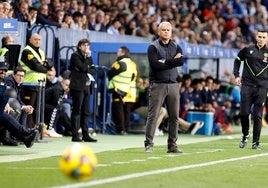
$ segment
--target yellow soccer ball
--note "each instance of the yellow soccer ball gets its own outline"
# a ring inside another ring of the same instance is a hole
[[[59,164],[61,170],[66,176],[71,178],[74,179],[84,181],[89,180],[96,168],[98,162],[95,154],[90,147],[87,146],[83,144],[77,143],[75,145],[74,143],[71,147],[67,147],[64,151],[63,154],[60,159]]]

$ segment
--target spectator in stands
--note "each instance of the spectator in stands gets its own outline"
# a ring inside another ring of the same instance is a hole
[[[256,37],[256,45],[251,45],[240,50],[234,62],[233,72],[236,78],[236,84],[241,86],[240,120],[242,128],[242,132],[243,136],[239,145],[240,148],[245,148],[247,144],[249,136],[249,132],[250,124],[249,115],[252,114],[253,124],[253,130],[252,149],[260,149],[260,137],[262,125],[263,110],[263,106],[265,102],[267,94],[268,83],[267,60],[267,55],[268,51],[267,46],[268,35],[267,31],[258,31]],[[244,61],[244,65],[242,73],[242,81],[240,75],[240,67],[242,61]],[[253,104],[255,108],[251,108]]]
[[[106,32],[106,30],[107,30],[105,25],[104,24],[105,13],[101,10],[100,10],[95,13],[91,13],[89,16],[89,20],[90,20],[88,27],[89,30],[97,31],[102,32]]]
[[[191,106],[192,94],[193,88],[191,87],[192,79],[191,75],[189,74],[184,74],[182,78],[182,84],[180,90],[180,109],[179,107],[180,113],[180,117],[185,120],[186,120],[187,116],[187,113]]]
[[[64,17],[65,11],[61,9],[57,9],[55,13],[54,12],[52,19],[51,17],[51,22],[62,24],[63,23],[63,19]]]
[[[153,139],[155,131],[155,125],[156,121],[155,117],[158,117],[160,109],[163,104],[164,100],[166,100],[167,109],[169,117],[169,125],[168,148],[168,152],[173,153],[182,153],[182,151],[178,148],[176,143],[178,136],[178,129],[179,107],[179,84],[176,80],[178,76],[177,67],[183,65],[184,61],[182,50],[174,41],[171,41],[172,33],[172,25],[168,22],[161,22],[158,28],[159,39],[152,43],[148,48],[148,56],[150,67],[150,73],[149,78],[150,78],[149,101],[149,109],[148,116],[146,124],[145,142],[145,152],[149,153],[153,152]]]
[[[136,30],[137,30],[136,26],[136,22],[133,20],[131,20],[126,27],[126,32],[124,32],[128,35],[132,35],[135,36],[136,34]]]
[[[5,14],[4,18],[13,18],[11,17],[10,16],[10,10],[11,12],[13,8],[12,7],[8,2],[3,2],[4,10],[4,14]]]
[[[51,15],[48,14],[48,5],[46,4],[41,4],[40,8],[39,6],[36,22],[36,24],[48,25],[52,26],[61,27],[65,27],[67,26],[63,24],[65,23],[61,23],[53,22],[51,20]]]
[[[112,94],[112,119],[115,124],[117,134],[123,135],[127,134],[130,118],[130,109],[133,102],[136,102],[136,88],[137,70],[136,65],[130,57],[130,53],[129,49],[125,46],[121,46],[117,52],[117,57],[116,62],[113,63],[111,69],[107,73],[109,80],[109,90]]]
[[[70,27],[72,28],[70,29],[79,30],[83,30],[83,14],[77,11],[72,14],[73,22],[72,22]]]
[[[154,37],[155,36],[150,33],[150,25],[149,27],[148,23],[141,23],[140,27],[138,27],[140,28],[136,30],[136,36],[144,37],[148,38],[152,40]]]
[[[20,61],[22,68],[26,70],[26,73],[23,84],[23,88],[25,93],[24,99],[24,103],[33,106],[36,110],[36,103],[38,88],[39,80],[45,80],[46,76],[46,72],[52,67],[52,63],[48,61],[45,54],[43,50],[40,49],[41,41],[41,37],[39,34],[33,33],[29,40],[29,44],[22,50]],[[28,116],[27,121],[27,125],[30,129],[31,128],[35,127],[35,119],[36,115],[34,110],[34,113]]]
[[[28,1],[23,0],[19,2],[17,6],[14,7],[14,11],[15,17],[18,21],[23,22],[27,22],[28,16],[28,12],[29,6]]]
[[[63,19],[63,22],[66,26],[66,28],[71,28],[71,26],[73,23],[73,21],[72,14],[68,12],[65,12]]]
[[[108,27],[107,32],[108,34],[119,35],[119,30],[118,30],[121,25],[121,24],[117,19],[113,19],[115,20],[112,20],[111,25]]]
[[[231,105],[230,111],[228,113],[229,120],[236,125],[239,125],[239,112],[241,100],[240,91],[240,87],[236,85],[235,84],[235,79],[234,75],[231,75],[230,77],[230,81],[228,85],[226,86],[225,93],[226,101],[230,101]]]
[[[31,29],[36,23],[38,9],[34,7],[30,7],[29,9],[29,13],[27,18],[28,24],[28,28]]]
[[[4,7],[2,2],[0,2],[0,18],[4,18],[5,16],[4,11]]]
[[[88,126],[90,111],[89,113],[90,99],[90,95],[92,88],[91,81],[94,81],[92,75],[94,75],[96,71],[91,55],[90,45],[90,41],[87,39],[80,39],[77,45],[77,50],[71,55],[70,66],[71,75],[70,88],[70,93],[72,97],[73,101],[73,107],[71,116],[72,130],[73,128],[72,135],[72,142],[97,142],[97,140],[90,137],[88,133]],[[82,129],[82,141],[78,134],[79,127]]]

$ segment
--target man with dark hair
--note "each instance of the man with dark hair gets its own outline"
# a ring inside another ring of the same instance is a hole
[[[6,83],[9,87],[14,89],[16,93],[16,98],[10,98],[8,103],[14,110],[14,111],[18,113],[18,117],[17,118],[22,125],[26,128],[27,116],[30,114],[32,114],[34,109],[33,108],[31,105],[25,105],[25,103],[23,101],[23,97],[24,95],[22,85],[23,80],[26,72],[22,67],[19,66],[14,69],[13,73],[6,77]]]
[[[89,136],[88,131],[88,126],[90,111],[89,112],[90,100],[90,95],[92,88],[91,80],[92,82],[93,80],[92,74],[93,76],[96,72],[96,71],[91,55],[90,45],[90,41],[86,39],[81,39],[77,45],[77,50],[71,55],[70,66],[71,75],[70,82],[70,93],[72,97],[73,103],[73,107],[71,115],[72,131],[72,142],[98,142]],[[79,138],[78,131],[80,126],[82,131],[82,140]]]
[[[240,50],[235,60],[234,59],[233,73],[235,77],[235,81],[238,86],[241,86],[241,90],[240,94],[241,96],[240,111],[240,118],[242,129],[242,137],[239,146],[241,148],[245,148],[247,144],[249,136],[250,120],[248,115],[252,114],[253,122],[253,128],[252,149],[260,149],[260,137],[262,125],[263,109],[267,94],[268,84],[268,50],[267,45],[268,35],[267,31],[258,31],[256,35],[256,44],[245,47]],[[244,63],[242,74],[242,80],[240,77],[240,70],[241,62],[245,62]]]
[[[11,114],[13,110],[7,102],[10,96],[13,95],[7,87],[5,81],[6,73],[8,69],[8,65],[6,62],[0,61],[0,123],[1,121],[0,128],[0,142],[1,142],[5,145],[18,145],[15,141],[10,139],[10,137],[7,138],[6,131],[8,131],[16,138],[20,140],[24,143],[27,148],[31,147],[33,145],[34,141],[38,134],[38,131],[34,129],[30,131],[24,128]]]

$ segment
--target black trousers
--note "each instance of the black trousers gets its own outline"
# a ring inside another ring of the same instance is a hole
[[[64,109],[59,108],[56,113],[56,116],[53,124],[51,128],[55,128],[56,125],[59,124],[63,126],[64,126],[65,130],[66,131],[63,131],[67,133],[72,131],[71,120],[68,116],[63,110]],[[45,108],[45,116],[44,120],[47,125],[50,125],[51,120],[51,116],[53,112],[54,108],[54,107],[50,105],[46,105]]]
[[[24,98],[23,100],[26,105],[31,105],[34,109],[33,113],[27,116],[27,128],[34,128],[36,123],[36,119],[37,101],[37,91],[38,93],[37,87],[33,86],[23,86],[24,94]]]
[[[73,102],[73,106],[71,115],[72,133],[73,137],[78,137],[78,131],[80,127],[81,127],[83,138],[87,138],[89,136],[88,133],[88,125],[90,113],[90,88],[89,86],[85,86],[84,90],[81,91],[70,89],[70,93],[72,97]]]
[[[4,112],[0,117],[0,121],[1,123],[0,127],[1,127],[11,132],[11,134],[15,136],[16,138],[20,138],[20,137],[25,131],[24,127],[11,115],[7,113]]]
[[[116,93],[113,93],[112,96],[112,119],[115,124],[116,129],[117,133],[120,133],[122,131],[128,131],[130,123],[130,114],[133,103],[127,103],[129,102],[124,103],[121,96]]]
[[[266,98],[267,93],[267,89],[266,88],[256,87],[251,87],[243,85],[242,84],[241,91],[241,98],[240,113],[240,117],[242,129],[242,132],[244,136],[248,136],[249,135],[250,121],[249,116],[251,113],[253,120],[253,143],[259,143],[260,136],[261,132],[262,124],[263,109]]]

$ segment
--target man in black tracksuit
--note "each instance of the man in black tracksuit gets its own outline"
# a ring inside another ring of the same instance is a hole
[[[251,45],[242,49],[238,54],[238,55],[234,62],[233,72],[236,78],[236,84],[241,86],[241,95],[240,118],[242,127],[242,131],[243,135],[241,141],[239,145],[240,148],[245,148],[247,144],[249,136],[249,130],[250,124],[249,115],[252,114],[253,122],[253,140],[252,149],[260,149],[259,143],[262,124],[263,108],[265,101],[267,92],[268,84],[268,49],[266,45],[268,38],[268,33],[265,31],[258,31],[256,37],[256,45]],[[242,75],[242,79],[240,79],[240,74],[239,70],[242,60],[244,63]]]
[[[172,30],[172,25],[168,22],[163,22],[159,24],[158,31],[159,38],[151,44],[148,48],[148,58],[150,66],[149,81],[150,81],[149,90],[149,94],[148,115],[146,125],[145,142],[145,152],[149,153],[153,152],[153,142],[154,134],[156,129],[156,125],[157,117],[159,116],[160,110],[164,102],[166,102],[169,120],[168,141],[168,153],[182,153],[182,151],[178,148],[176,143],[178,136],[179,101],[180,99],[179,92],[179,83],[177,82],[178,72],[177,67],[183,65],[184,61],[182,50],[175,42],[171,40]]]

